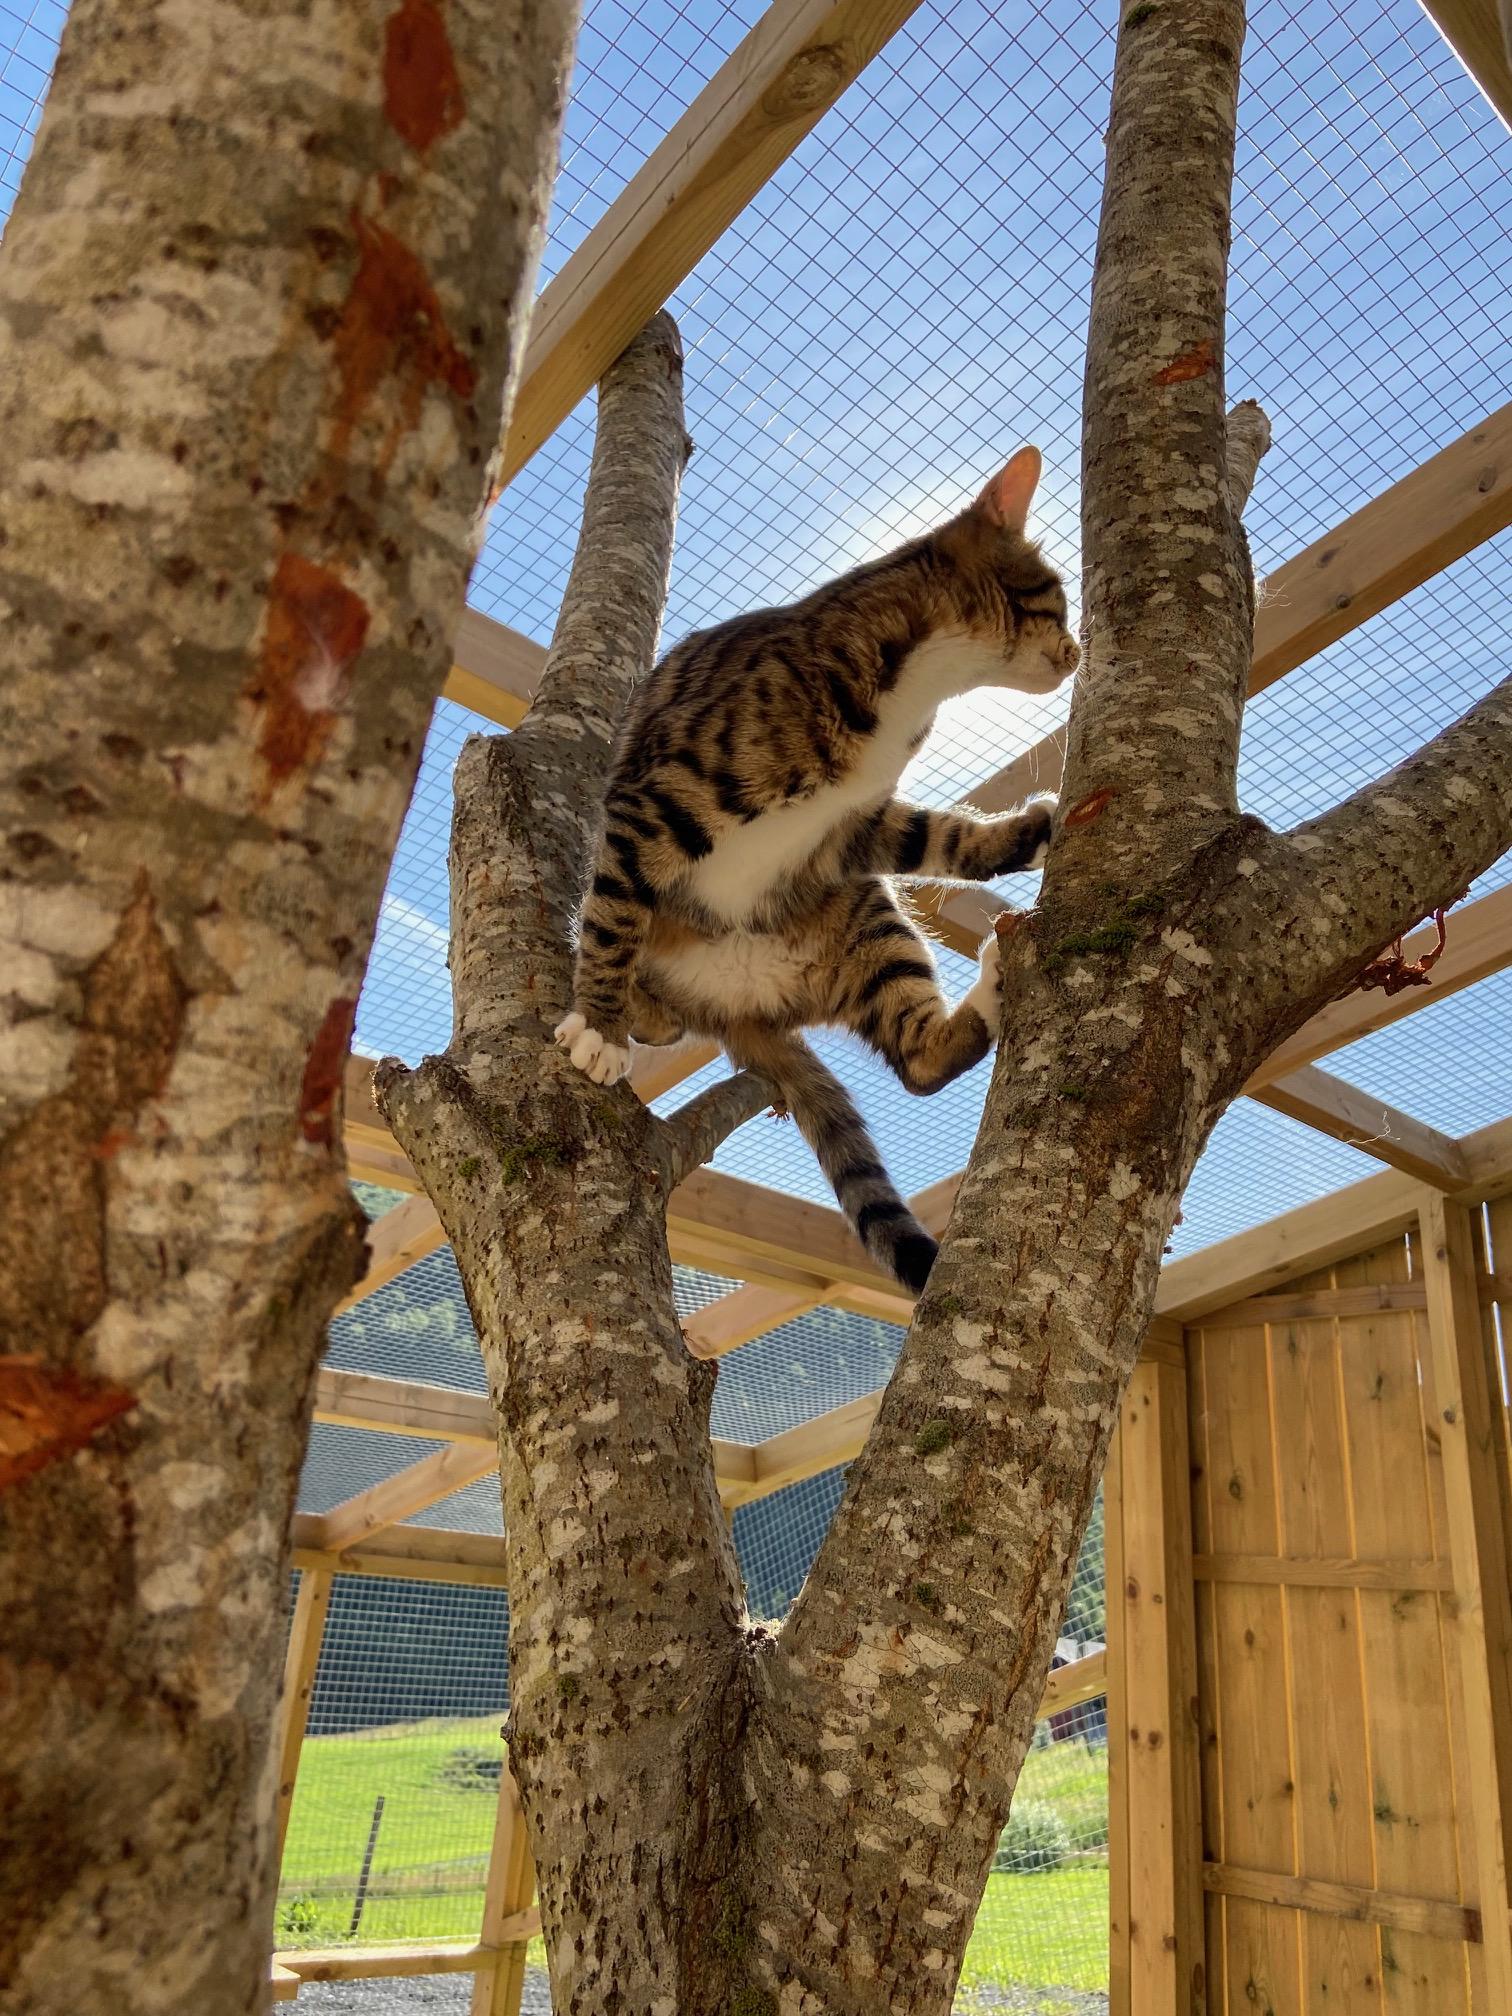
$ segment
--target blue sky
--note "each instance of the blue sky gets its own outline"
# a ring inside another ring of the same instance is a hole
[[[953,509],[1024,438],[1046,451],[1039,526],[1055,559],[1074,573],[1081,362],[1115,8],[944,0],[919,11],[677,292],[695,455],[686,482],[667,636],[806,588]],[[1512,363],[1512,267],[1506,222],[1512,141],[1411,0],[1260,0],[1251,17],[1241,118],[1229,370],[1230,395],[1262,399],[1277,432],[1249,513],[1258,567],[1271,569],[1505,400]],[[1286,825],[1355,788],[1454,717],[1507,668],[1512,542],[1505,534],[1256,700],[1248,715],[1241,791],[1250,810]],[[556,270],[760,11],[761,0],[727,6],[593,0],[583,32],[545,272]],[[442,702],[395,867],[358,1028],[363,1047],[417,1055],[446,1041],[445,864],[449,772],[469,717]],[[1512,983],[1494,981],[1341,1054],[1333,1069],[1454,1132],[1512,1109],[1505,1052]],[[565,577],[591,442],[591,403],[572,417],[499,502],[469,597],[476,607],[545,640]],[[1359,1153],[1242,1102],[1222,1124],[1190,1191],[1177,1249],[1186,1251],[1371,1170]],[[980,1072],[925,1105],[908,1099],[859,1051],[833,1043],[904,1186],[926,1183],[965,1160],[983,1090]],[[1058,721],[1055,704],[1000,700],[956,705],[917,767],[916,795],[944,803]],[[64,10],[52,0],[0,0],[0,205],[14,188]],[[719,1167],[818,1198],[826,1187],[793,1131],[757,1120],[721,1150]]]

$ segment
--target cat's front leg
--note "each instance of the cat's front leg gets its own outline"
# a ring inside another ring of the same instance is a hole
[[[1057,799],[1046,795],[1011,813],[991,817],[914,807],[894,799],[860,833],[851,852],[865,857],[852,863],[865,871],[963,881],[992,881],[1005,874],[1040,867],[1047,852]]]
[[[581,918],[572,1010],[557,1025],[552,1036],[576,1067],[600,1085],[613,1085],[629,1074],[631,1060],[629,1029],[635,968],[651,920],[650,893],[633,861],[601,847]]]

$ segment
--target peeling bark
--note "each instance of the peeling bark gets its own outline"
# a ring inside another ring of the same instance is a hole
[[[745,1620],[706,1441],[709,1373],[683,1349],[671,1303],[663,1208],[667,1185],[764,1095],[740,1078],[660,1124],[623,1087],[597,1089],[548,1044],[569,995],[568,917],[583,871],[614,724],[655,646],[683,442],[672,327],[661,317],[607,377],[578,560],[538,702],[514,737],[470,743],[459,766],[453,842],[455,1037],[446,1057],[379,1071],[379,1098],[452,1237],[499,1410],[512,1602],[512,1755],[531,1826],[558,2014],[943,2016],[1016,1782],[1121,1396],[1149,1318],[1163,1249],[1197,1155],[1252,1068],[1402,925],[1453,893],[1512,839],[1512,704],[1504,688],[1394,777],[1296,834],[1276,836],[1238,811],[1235,778],[1252,642],[1253,586],[1240,517],[1270,430],[1254,405],[1224,412],[1223,353],[1228,214],[1243,11],[1239,0],[1165,0],[1127,10],[1121,28],[1088,356],[1084,504],[1088,652],[1073,702],[1063,799],[1038,907],[1003,934],[1004,1029],[978,1144],[875,1427],[799,1600],[775,1638]]]
[[[560,125],[574,7],[458,0],[131,8],[74,0],[45,117],[1,259],[0,633],[5,685],[0,941],[6,1012],[0,1048],[0,1591],[0,2000],[19,2016],[110,2007],[127,2016],[253,2011],[264,2006],[274,1878],[271,1728],[293,1501],[324,1324],[363,1260],[340,1149],[340,1080],[383,882],[447,655],[520,355]]]

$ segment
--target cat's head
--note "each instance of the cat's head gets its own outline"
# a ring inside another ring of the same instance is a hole
[[[973,643],[993,648],[1001,675],[980,681],[1037,693],[1052,692],[1075,670],[1080,660],[1079,646],[1067,629],[1067,602],[1061,577],[1026,533],[1028,513],[1043,465],[1039,449],[1020,448],[983,489],[970,508],[935,535],[935,544],[949,560],[961,594],[962,609]]]

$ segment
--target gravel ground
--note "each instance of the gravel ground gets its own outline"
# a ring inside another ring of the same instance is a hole
[[[314,1984],[301,1988],[295,2007],[318,2016],[467,2016],[472,1985],[470,1976],[443,1976]],[[957,2006],[958,2016],[1106,2016],[1109,2006],[1106,1993],[1066,1989],[982,1988],[964,1993]],[[525,1979],[521,2016],[552,2016],[545,1973],[529,1969]]]

